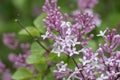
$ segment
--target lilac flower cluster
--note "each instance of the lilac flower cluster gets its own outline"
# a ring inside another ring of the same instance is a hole
[[[29,43],[23,43],[21,44],[22,54],[21,52],[18,56],[13,53],[9,54],[9,56],[8,56],[10,61],[15,65],[13,66],[17,68],[22,67],[29,67],[27,68],[31,67],[32,67],[32,66],[26,63],[26,59],[31,53],[29,49],[30,47]]]
[[[22,52],[18,55],[18,56],[13,53],[10,53],[8,57],[10,61],[15,65],[13,66],[17,68],[22,67],[29,67],[31,66],[26,63],[26,59],[31,53],[30,48],[30,44],[28,43],[21,43],[21,45],[18,41],[18,40],[15,39],[15,33],[9,33],[7,34],[3,34],[3,42],[7,47],[15,50],[16,48],[16,50],[20,48]]]
[[[55,74],[56,80],[120,80],[120,51],[116,51],[116,50],[120,44],[120,35],[116,33],[117,32],[113,29],[111,32],[108,28],[104,32],[100,31],[100,34],[96,35],[98,36],[102,36],[105,42],[105,45],[99,44],[99,48],[94,52],[93,53],[92,48],[88,48],[87,46],[87,42],[95,35],[92,34],[88,35],[95,27],[96,21],[95,23],[94,16],[89,14],[90,13],[82,12],[83,13],[80,12],[75,15],[74,23],[72,22],[66,22],[63,18],[63,16],[61,12],[59,7],[57,7],[57,0],[51,0],[51,2],[48,1],[50,0],[46,0],[45,4],[43,7],[43,11],[47,13],[47,15],[46,19],[43,20],[46,25],[47,30],[45,34],[46,35],[42,35],[43,39],[50,38],[48,39],[53,39],[54,41],[52,52],[56,53],[60,58],[60,54],[64,54],[68,56],[72,59],[76,66],[74,69],[71,69],[67,67],[68,64],[62,61],[56,65],[58,69],[54,70],[53,73]],[[82,7],[87,8],[93,8],[94,6],[97,2],[97,0],[84,0],[87,3],[84,3]],[[79,58],[79,62],[75,62],[74,58],[75,54],[83,56]],[[82,0],[78,0],[81,2]],[[79,48],[76,47],[80,46],[79,47]]]
[[[31,53],[30,48],[30,44],[28,43],[19,43],[19,42],[15,37],[15,33],[10,33],[6,34],[3,34],[3,41],[4,45],[11,49],[16,50],[20,49],[21,51],[22,52],[17,55],[15,53],[11,53],[8,55],[8,59],[13,63],[13,65],[16,69],[21,67],[25,67],[29,69],[34,71],[35,70],[33,66],[33,65],[28,64],[26,63],[26,59]],[[8,68],[7,70],[5,66],[0,60],[0,73],[2,73],[2,75],[3,79],[1,80],[12,80],[11,74]]]
[[[43,7],[43,11],[46,11],[47,15],[48,15],[45,20],[44,18],[44,23],[46,24],[47,32],[46,31],[45,35],[42,35],[43,39],[48,38],[52,39],[56,42],[53,45],[54,47],[52,51],[58,54],[59,57],[61,53],[68,54],[66,55],[72,56],[74,54],[79,54],[80,50],[78,52],[76,48],[77,45],[81,45],[83,46],[88,43],[86,42],[93,37],[93,34],[92,34],[88,37],[87,38],[82,35],[84,35],[88,33],[94,29],[95,25],[94,26],[94,21],[92,20],[92,16],[90,16],[87,14],[79,14],[79,16],[75,18],[76,22],[77,23],[73,24],[70,22],[68,22],[64,21],[64,20],[60,11],[60,8],[56,6],[56,0],[52,0],[50,4],[49,1],[50,0],[46,0],[45,5]],[[80,18],[80,22],[79,20]],[[85,27],[86,26],[88,27]]]
[[[79,63],[76,64],[79,66],[75,67],[75,69],[74,70],[67,68],[67,62],[65,65],[64,62],[57,64],[57,66],[59,65],[62,67],[58,67],[58,70],[54,70],[55,75],[57,80],[61,79],[68,80],[72,80],[76,79],[81,80],[120,80],[120,51],[115,51],[118,47],[120,44],[120,36],[119,34],[115,34],[116,31],[114,29],[111,31],[108,29],[103,32],[99,32],[101,33],[97,36],[102,36],[105,42],[105,44],[104,45],[100,44],[98,50],[94,53],[92,50],[92,48],[82,48],[81,53],[83,55],[82,58],[79,59]],[[106,35],[104,34],[107,33]]]
[[[58,64],[57,65],[58,70],[54,70],[53,73],[55,74],[56,78],[57,79],[61,79],[61,78],[65,77],[73,72],[72,70],[67,68],[67,64],[63,64],[65,63],[62,61]],[[65,79],[66,78],[64,78],[64,79]]]
[[[57,7],[56,4],[57,0],[52,0],[50,5],[49,0],[46,0],[45,5],[43,7],[43,11],[47,13],[48,16],[47,17],[45,20],[43,20],[47,26],[47,30],[50,32],[53,28],[54,29],[59,32],[61,31],[60,27],[62,23],[62,19],[63,19],[62,15],[60,11],[60,7]],[[54,15],[55,15],[55,16],[54,17]],[[57,26],[57,27],[56,28],[56,26]]]
[[[88,15],[92,15],[93,17],[93,19],[96,25],[99,26],[100,26],[101,22],[99,14],[95,13],[94,13],[93,9],[94,7],[98,2],[98,0],[77,0],[78,2],[78,6],[79,10],[73,11],[73,15],[75,16],[79,15],[80,11],[82,13],[88,13]]]

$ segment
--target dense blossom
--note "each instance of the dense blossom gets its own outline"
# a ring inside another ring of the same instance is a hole
[[[34,72],[36,76],[37,71],[33,65],[32,64],[28,64],[26,61],[27,57],[31,54],[30,48],[30,44],[28,43],[23,43],[17,42],[19,41],[15,38],[15,34],[13,33],[7,33],[9,34],[4,34],[3,37],[3,43],[9,48],[15,50],[20,50],[21,51],[18,55],[14,53],[10,53],[8,56],[9,61],[10,61],[15,69],[17,69],[21,67],[24,67]],[[9,69],[5,68],[7,67],[1,62],[3,61],[0,61],[0,73],[2,74],[2,78],[0,79],[5,80],[12,80],[12,75]]]
[[[105,31],[100,33],[98,36],[102,36],[104,40],[104,41],[107,43],[103,45],[105,46],[100,45],[103,50],[108,53],[112,54],[113,51],[119,46],[120,42],[120,35],[118,33],[116,36],[116,30],[114,29],[111,31],[108,29],[106,30]],[[107,33],[106,37],[105,34],[105,33]]]
[[[100,34],[97,36],[102,36],[105,42],[105,44],[104,45],[100,44],[100,46],[98,50],[99,51],[97,51],[100,56],[100,60],[99,58],[100,61],[99,61],[104,68],[102,68],[104,69],[100,71],[104,71],[104,75],[106,75],[107,76],[109,80],[119,80],[120,78],[119,79],[120,75],[120,59],[119,61],[120,57],[119,53],[120,54],[119,52],[120,52],[120,51],[117,51],[116,50],[120,44],[120,35],[116,33],[116,31],[114,28],[111,32],[109,29],[105,30],[104,32],[100,31]],[[109,56],[106,56],[107,55]]]
[[[47,13],[47,15],[46,19],[43,20],[44,22],[47,26],[46,26],[48,31],[50,32],[50,31],[54,29],[55,30],[59,32],[60,32],[60,27],[62,23],[62,19],[63,19],[62,15],[60,11],[60,7],[57,7],[57,3],[56,5],[57,0],[52,0],[50,4],[49,0],[46,0],[45,5],[43,7],[43,11]]]
[[[17,56],[14,54],[9,54],[9,60],[13,63],[16,68],[23,67],[29,67],[30,65],[26,63],[26,59],[30,54],[31,53],[27,53],[25,54],[20,54]]]
[[[91,74],[93,75],[92,78],[94,77],[95,79],[95,75],[101,75],[96,79],[99,80],[119,80],[120,78],[119,79],[120,75],[120,55],[119,51],[115,51],[115,50],[118,46],[119,45],[120,45],[119,41],[120,35],[118,34],[114,34],[117,32],[114,29],[111,31],[108,29],[102,33],[97,36],[100,36],[101,35],[105,41],[105,42],[104,46],[100,45],[100,46],[96,53],[93,54],[96,55],[92,58],[90,58],[90,60],[86,60],[88,59],[84,56],[82,60],[81,58],[80,61],[82,61],[84,65],[86,64],[92,68],[93,68],[92,70],[87,67],[85,70],[90,71],[94,71]],[[89,56],[91,53],[85,50],[84,49],[84,53],[86,51]],[[93,60],[91,67],[90,65],[91,63],[91,59],[94,59],[94,62]],[[107,32],[107,35],[105,35],[105,32]],[[87,71],[87,77],[89,76]],[[108,54],[108,56],[104,55],[107,54]],[[98,54],[99,56],[99,57],[97,56]],[[85,68],[81,69],[84,70],[84,69]]]
[[[76,16],[74,17],[76,17],[75,20],[76,24],[79,24],[76,26],[79,26],[81,30],[82,27],[82,31],[80,32],[82,36],[83,35],[86,34],[92,31],[95,27],[95,23],[93,19],[93,16],[89,16],[88,13],[86,13],[82,15],[80,13]]]
[[[17,69],[21,67],[24,67],[31,70],[31,71],[35,72],[36,75],[36,71],[33,65],[32,64],[28,64],[26,61],[27,57],[31,54],[30,48],[30,44],[28,43],[19,43],[17,39],[15,39],[15,34],[13,33],[7,33],[9,34],[4,34],[3,37],[3,42],[8,48],[12,48],[14,50],[18,49],[22,51],[17,55],[15,53],[11,53],[8,55],[8,59],[10,60],[13,65],[13,67]],[[6,67],[0,60],[0,72],[2,75],[2,80],[12,80],[12,78],[11,75],[12,77],[10,70],[6,68]]]
[[[94,7],[98,2],[98,0],[77,0],[78,4],[78,6],[79,10],[75,11],[73,11],[73,15],[75,16],[79,14],[81,12],[82,13],[86,13],[91,16],[92,14],[93,18],[95,25],[100,26],[101,22],[100,16],[97,12],[96,14],[93,9]]]
[[[54,70],[53,73],[55,74],[56,80],[58,80],[63,78],[66,79],[64,78],[72,72],[72,70],[68,68],[67,67],[67,62],[66,64],[62,61],[56,65],[58,69],[59,70]]]
[[[79,59],[78,67],[74,67],[76,68],[74,70],[68,69],[72,71],[68,74],[65,75],[67,76],[61,76],[61,79],[68,80],[72,80],[76,79],[83,80],[119,80],[120,78],[120,51],[114,52],[113,55],[108,56],[104,55],[107,53],[105,52],[104,51],[101,47],[94,53],[93,53],[91,48],[87,49],[88,48],[84,48],[81,50],[82,56],[83,54],[82,58]],[[66,68],[68,68],[64,65],[61,66],[63,66],[62,69],[64,69],[64,73],[62,74],[61,75],[64,75],[65,72],[68,72]],[[61,72],[63,71],[59,72],[58,70],[57,74],[63,73]],[[56,75],[56,77],[59,77],[60,75]],[[60,69],[62,68],[57,68]],[[110,54],[109,52],[108,54]]]
[[[43,39],[48,38],[52,39],[56,42],[53,44],[53,48],[54,47],[52,51],[58,54],[59,57],[61,53],[68,54],[66,55],[72,56],[74,54],[79,54],[80,50],[77,50],[76,48],[77,44],[79,47],[80,45],[83,46],[86,44],[89,39],[93,37],[93,34],[92,34],[88,37],[87,38],[82,35],[84,35],[88,33],[94,29],[95,25],[94,26],[94,21],[92,20],[92,16],[90,16],[87,14],[79,14],[79,16],[74,20],[76,20],[76,24],[72,24],[71,22],[67,22],[62,19],[63,16],[62,15],[60,12],[60,10],[56,5],[56,0],[52,0],[51,3],[47,0],[46,0],[45,5],[43,7],[43,11],[47,11],[46,12],[48,16],[47,16],[45,20],[44,18],[44,23],[46,24],[47,32],[46,31],[45,35],[42,35]],[[49,5],[49,9],[47,8]],[[56,14],[54,13],[58,13]],[[79,20],[80,18],[80,22]],[[59,13],[59,16],[58,14]]]
[[[12,62],[14,67],[17,69],[21,67],[25,67],[31,70],[35,71],[34,67],[32,67],[34,66],[26,63],[26,59],[31,53],[30,48],[30,44],[28,43],[19,43],[18,40],[15,39],[15,34],[13,33],[7,33],[9,34],[4,34],[3,37],[3,43],[9,48],[16,49],[14,50],[19,49],[22,51],[17,55],[15,53],[11,53],[8,55],[8,59]],[[12,79],[11,76],[11,72],[7,69],[6,68],[4,64],[0,61],[0,71],[2,74],[2,80],[11,80]]]
[[[16,55],[13,53],[9,54],[9,56],[8,56],[10,61],[13,63],[16,68],[23,67],[31,68],[29,67],[33,68],[31,67],[33,66],[26,63],[26,59],[31,53],[30,49],[29,51],[30,46],[29,43],[23,43],[19,46],[21,46],[22,53],[18,54],[20,55]]]
[[[60,58],[60,54],[65,54],[71,58],[73,59],[73,61],[76,65],[74,69],[71,69],[67,67],[68,64],[63,62],[63,61],[57,64],[57,69],[52,72],[55,74],[56,80],[77,80],[75,79],[82,80],[119,80],[120,74],[120,51],[116,51],[120,44],[120,35],[118,34],[116,34],[116,30],[113,29],[112,32],[110,29],[106,29],[104,32],[100,31],[100,34],[96,35],[98,36],[102,36],[105,42],[105,44],[99,44],[99,48],[94,52],[93,53],[92,48],[88,48],[87,46],[87,42],[95,35],[91,34],[87,35],[95,28],[96,22],[98,18],[98,15],[93,13],[93,8],[97,3],[99,1],[95,0],[84,0],[84,2],[82,3],[82,0],[77,0],[81,3],[78,4],[82,4],[84,4],[79,6],[82,11],[77,11],[74,15],[74,19],[70,20],[74,22],[72,22],[64,20],[61,12],[59,7],[57,7],[57,0],[51,0],[51,2],[48,1],[50,0],[46,0],[45,4],[43,7],[43,11],[47,13],[47,15],[46,19],[43,20],[46,25],[47,30],[45,34],[46,35],[42,35],[43,39],[50,38],[48,39],[53,39],[54,41],[52,52],[55,52]],[[76,54],[81,55],[79,59],[79,62],[74,62],[76,61],[72,58],[75,57],[72,55]],[[100,23],[99,21],[96,23]]]
[[[13,54],[15,53],[10,53],[8,57],[10,61],[15,65],[13,66],[17,68],[22,67],[29,67],[27,68],[31,67],[32,67],[32,66],[26,63],[26,59],[31,53],[30,48],[30,44],[28,43],[19,43],[18,40],[15,39],[15,34],[13,33],[7,33],[9,34],[4,34],[3,37],[3,43],[9,48],[15,49],[20,48],[21,49],[21,53],[18,55]]]

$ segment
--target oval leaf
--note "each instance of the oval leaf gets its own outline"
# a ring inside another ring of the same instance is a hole
[[[29,64],[32,64],[45,63],[46,61],[45,57],[43,56],[40,55],[42,54],[32,54],[27,58],[26,62]]]
[[[39,37],[40,36],[39,31],[34,27],[30,26],[25,28],[30,32],[32,36],[36,36]],[[19,33],[21,35],[30,35],[25,31],[27,30],[22,29]]]
[[[31,48],[32,54],[36,54],[35,53],[43,55],[46,51],[37,43],[35,41],[31,46]],[[40,43],[46,47],[46,45],[42,42]]]
[[[41,15],[35,19],[33,23],[34,23],[34,25],[38,28],[41,33],[44,33],[45,32],[45,28],[44,25],[43,20],[46,16],[46,14],[45,13],[41,13],[43,14],[39,14]]]
[[[27,79],[31,78],[33,75],[34,74],[25,68],[20,68],[13,74],[12,78],[16,80],[20,80]]]

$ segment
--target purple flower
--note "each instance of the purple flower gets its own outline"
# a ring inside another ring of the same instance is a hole
[[[100,16],[97,12],[96,14],[93,9],[94,7],[98,2],[98,0],[77,0],[78,4],[78,6],[79,10],[75,11],[73,11],[73,14],[74,16],[80,13],[80,12],[83,13],[87,13],[90,17],[92,15],[93,16],[93,20],[94,20],[96,26],[100,26],[101,22]]]
[[[47,13],[47,15],[46,19],[43,20],[44,22],[47,26],[46,26],[48,31],[50,32],[51,30],[55,30],[59,32],[60,32],[61,28],[60,30],[60,25],[61,27],[63,17],[60,11],[60,9],[61,8],[57,7],[57,0],[51,0],[51,4],[49,1],[50,0],[46,0],[45,5],[43,7],[43,11]]]
[[[89,16],[88,13],[82,14],[79,13],[78,16],[77,14],[75,20],[79,27],[82,28],[81,35],[86,34],[92,31],[95,27],[95,23],[93,19],[93,16]]]
[[[20,46],[22,53],[18,55],[18,56],[13,53],[10,53],[8,57],[9,59],[13,64],[15,68],[24,67],[30,68],[33,69],[33,66],[26,63],[26,59],[31,53],[30,48],[30,44],[28,43],[24,43],[20,44]],[[3,42],[7,47],[17,50],[15,49],[20,48],[17,46],[19,46],[18,42],[15,38],[15,34],[14,33],[10,33],[8,34],[3,34]],[[6,70],[5,66],[0,60],[0,72],[4,72],[2,71]]]
[[[33,68],[32,65],[26,63],[26,59],[31,53],[30,48],[30,44],[28,43],[22,43],[20,46],[22,50],[22,53],[18,55],[16,55],[13,53],[9,54],[8,59],[9,57],[9,59],[13,64],[15,68],[24,67],[31,68],[29,67]]]
[[[62,61],[61,62],[57,64],[57,66],[58,70],[54,70],[53,73],[55,74],[56,80],[65,79],[66,80],[65,77],[65,76],[69,75],[72,71],[71,69],[67,68],[67,64],[63,64],[65,63]]]
[[[100,31],[100,34],[97,36],[102,36],[105,42],[105,44],[104,45],[100,44],[99,49],[97,51],[100,56],[99,63],[100,61],[100,65],[104,66],[103,70],[101,70],[101,73],[105,72],[104,73],[108,78],[110,80],[116,80],[116,78],[119,78],[120,72],[120,68],[119,70],[120,66],[120,64],[119,66],[120,62],[119,51],[115,52],[117,51],[115,51],[120,44],[120,35],[116,33],[116,31],[114,28],[111,32],[109,29],[105,30],[104,32]],[[108,56],[105,55],[108,54]]]
[[[103,47],[100,43],[100,47],[105,51],[111,54],[120,44],[120,35],[118,34],[116,34],[116,30],[114,28],[111,32],[109,29],[105,30],[104,32],[100,31],[100,34],[96,35],[98,36],[102,36],[104,40],[106,43],[104,45]],[[107,35],[104,34],[107,32]]]
[[[15,38],[15,34],[14,33],[10,33],[8,34],[3,34],[3,41],[4,45],[5,45],[9,48],[13,49],[17,49],[18,47],[18,42]]]
[[[28,52],[24,54],[20,54],[17,56],[13,54],[10,54],[9,56],[9,60],[13,63],[16,68],[23,67],[30,67],[30,65],[26,63],[26,59],[30,54],[30,52]]]
[[[47,31],[45,34],[46,35],[42,35],[43,39],[48,38],[52,39],[56,42],[53,45],[52,53],[53,52],[54,52],[58,54],[59,57],[61,53],[68,54],[66,55],[72,56],[74,54],[79,54],[80,50],[77,50],[76,48],[77,44],[79,46],[85,46],[87,44],[88,40],[90,40],[93,36],[93,34],[92,34],[88,37],[84,37],[84,35],[85,35],[93,30],[95,26],[94,22],[93,17],[88,15],[89,14],[78,14],[75,19],[75,24],[73,24],[70,22],[68,22],[64,21],[62,14],[60,12],[60,8],[58,8],[56,2],[57,4],[57,0],[52,0],[50,3],[49,0],[46,0],[45,5],[43,7],[43,11],[47,13],[47,16],[45,20],[44,21],[46,25]],[[56,32],[56,33],[54,32],[55,30]]]
[[[100,26],[101,22],[100,15],[96,13],[94,13],[92,9],[86,9],[82,11],[76,10],[78,11],[73,11],[73,13],[72,13],[74,17],[76,17],[80,15],[82,13],[89,15],[87,16],[92,16],[93,19],[92,20],[96,26]],[[73,21],[74,21],[74,20],[73,19]]]
[[[99,47],[96,52],[93,52],[92,49],[87,47],[87,44],[90,39],[93,38],[94,35],[89,33],[95,28],[96,23],[97,24],[96,20],[99,18],[97,14],[93,13],[92,8],[97,4],[97,0],[85,0],[83,4],[84,5],[80,5],[80,8],[83,8],[81,12],[76,12],[74,16],[75,18],[69,21],[66,21],[66,19],[64,19],[62,13],[61,15],[60,9],[61,8],[57,7],[57,0],[51,0],[51,2],[48,1],[50,0],[46,0],[45,3],[45,5],[43,7],[43,11],[46,12],[47,16],[44,20],[43,20],[46,25],[47,30],[45,34],[46,35],[42,35],[43,39],[47,39],[46,38],[54,40],[54,42],[52,48],[52,52],[56,53],[58,56],[59,58],[60,56],[60,54],[64,54],[70,57],[71,58],[72,56],[73,62],[74,62],[76,66],[75,66],[74,70],[67,68],[67,65],[69,64],[65,64],[63,61],[58,64],[57,65],[57,69],[53,71],[53,72],[55,76],[56,80],[72,80],[76,79],[81,80],[106,80],[104,79],[111,80],[115,80],[119,79],[120,75],[120,53],[119,49],[117,52],[116,50],[120,44],[120,35],[118,34],[116,34],[116,30],[113,29],[112,31],[108,29],[107,28],[104,32],[100,31],[100,34],[96,35],[98,36],[102,36],[105,42],[105,44],[99,44]],[[74,57],[75,54],[80,54],[79,62],[75,62]],[[81,4],[82,1],[83,0],[79,0]],[[91,12],[89,11],[90,9],[91,11]]]

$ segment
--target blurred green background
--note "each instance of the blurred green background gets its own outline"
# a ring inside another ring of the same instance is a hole
[[[18,33],[21,29],[17,23],[15,23],[15,19],[20,19],[22,23],[26,26],[34,26],[33,23],[34,20],[41,14],[42,10],[42,5],[44,4],[44,0],[0,0],[0,58],[9,68],[11,65],[11,63],[7,60],[9,52],[18,53],[18,52],[13,51],[4,46],[2,42],[2,37],[3,33],[6,33],[15,32],[16,34],[17,39],[22,42],[32,42],[32,39],[28,36],[19,36]],[[102,22],[101,26],[97,27],[94,31],[95,34],[100,33],[97,31],[101,30],[103,30],[107,27],[112,28],[116,28],[120,34],[119,30],[120,32],[120,0],[99,0],[99,2],[94,9],[94,11],[100,15],[101,17]],[[72,14],[70,13],[74,10],[77,10],[77,0],[59,0],[58,3],[58,4],[61,8],[61,10],[64,14],[65,13]]]

